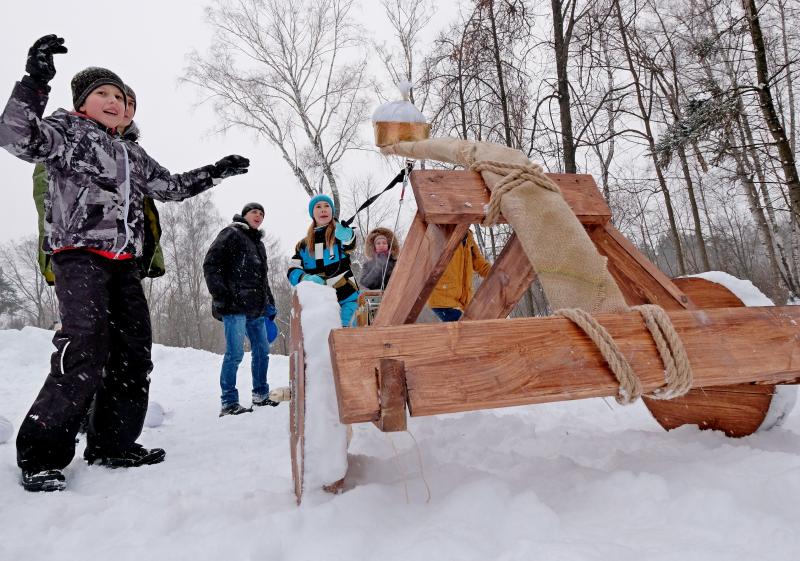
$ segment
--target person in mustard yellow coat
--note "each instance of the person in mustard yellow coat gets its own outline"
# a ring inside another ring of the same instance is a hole
[[[472,298],[473,290],[472,285],[473,273],[477,273],[485,278],[489,273],[491,265],[483,256],[473,237],[472,233],[469,229],[463,240],[456,250],[448,266],[433,291],[427,303],[434,313],[443,321],[447,322],[459,320]]]

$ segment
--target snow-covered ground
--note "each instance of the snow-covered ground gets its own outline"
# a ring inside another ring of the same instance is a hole
[[[218,369],[221,357],[206,352],[155,346],[152,396],[167,412],[163,425],[143,431],[142,444],[165,447],[168,459],[161,465],[114,471],[87,465],[77,457],[67,469],[68,489],[62,493],[30,494],[19,487],[13,438],[0,446],[0,561],[111,559],[115,560],[477,560],[752,561],[800,560],[800,414],[793,412],[782,427],[738,440],[689,428],[663,433],[640,403],[623,408],[611,400],[590,400],[409,420],[410,433],[384,435],[370,425],[355,425],[350,451],[349,489],[339,497],[312,493],[300,508],[295,505],[290,472],[287,404],[236,417],[218,418]],[[18,427],[48,368],[51,332],[28,328],[21,331],[0,331],[0,413]],[[271,385],[284,385],[288,378],[286,357],[272,357],[270,372]],[[249,396],[248,363],[240,369],[240,395]]]

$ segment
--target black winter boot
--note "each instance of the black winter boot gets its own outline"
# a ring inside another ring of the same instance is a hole
[[[24,489],[31,492],[43,492],[60,491],[66,488],[66,481],[64,476],[60,470],[48,470],[40,471],[22,470],[22,476],[21,483]]]
[[[275,407],[279,405],[279,402],[271,400],[267,395],[263,397],[254,397],[252,401],[252,406],[270,406]]]
[[[90,465],[95,464],[101,465],[112,469],[119,468],[140,467],[140,466],[156,464],[165,460],[165,450],[159,448],[147,449],[135,442],[131,447],[125,450],[108,453],[98,450],[90,449],[88,445],[84,453],[84,458]]]
[[[252,408],[245,408],[238,403],[236,403],[223,407],[220,412],[219,417],[222,417],[228,415],[237,415],[245,413],[252,412]]]

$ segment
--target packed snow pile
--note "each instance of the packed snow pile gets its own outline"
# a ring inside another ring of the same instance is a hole
[[[154,347],[151,399],[169,407],[162,426],[144,429],[140,443],[167,449],[165,463],[134,469],[110,470],[82,462],[83,437],[66,472],[69,487],[59,494],[30,494],[19,487],[13,438],[0,446],[0,559],[33,561],[87,559],[195,561],[244,560],[442,560],[681,561],[795,561],[800,558],[800,416],[793,411],[782,427],[740,439],[687,427],[665,433],[640,403],[625,407],[598,399],[409,419],[409,433],[383,434],[369,423],[354,425],[346,492],[337,496],[320,493],[297,508],[291,478],[287,404],[258,409],[251,414],[218,418],[220,356],[191,349]],[[29,329],[0,331],[0,413],[18,427],[48,370],[52,332]],[[276,387],[288,384],[288,358],[271,356],[269,384]],[[247,354],[239,372],[239,393],[249,394],[249,358]]]
[[[308,282],[298,284],[296,289],[301,308],[301,320],[305,358],[305,390],[306,394],[305,431],[304,487],[306,491],[318,490],[343,478],[347,469],[347,456],[346,427],[339,422],[338,409],[328,342],[330,331],[341,327],[340,308],[333,288]]]

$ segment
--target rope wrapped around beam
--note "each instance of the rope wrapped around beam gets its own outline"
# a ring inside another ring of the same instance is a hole
[[[643,318],[646,326],[651,334],[665,368],[665,385],[657,389],[647,397],[656,399],[671,399],[682,396],[691,389],[693,381],[692,370],[683,344],[666,312],[658,306],[651,305],[633,307]],[[616,397],[617,402],[624,405],[634,402],[642,395],[641,381],[635,373],[613,338],[603,326],[586,311],[575,308],[556,310],[555,315],[567,318],[583,330],[596,346],[619,382],[619,391]]]

